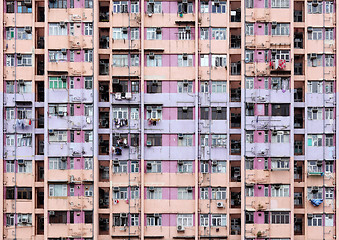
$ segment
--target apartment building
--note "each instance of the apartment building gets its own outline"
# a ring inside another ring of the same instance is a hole
[[[315,240],[336,238],[338,234],[336,209],[338,154],[336,148],[337,110],[338,100],[335,94],[338,89],[336,64],[337,56],[336,1],[311,0],[211,0],[121,1],[99,0],[5,0],[0,2],[2,27],[0,48],[3,52],[0,88],[1,134],[0,163],[0,203],[3,216],[0,220],[0,236],[4,239],[68,240],[145,239]]]

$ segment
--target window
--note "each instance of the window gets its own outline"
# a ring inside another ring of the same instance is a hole
[[[273,104],[271,105],[272,109],[272,116],[289,116],[289,112],[290,106],[289,104]]]
[[[67,8],[67,0],[57,0],[55,1],[49,1],[49,8]]]
[[[209,215],[207,214],[200,214],[200,226],[208,227],[209,225]]]
[[[27,135],[21,134],[17,134],[17,147],[31,147],[32,145],[32,137],[28,137]]]
[[[193,135],[183,134],[182,135],[178,135],[178,146],[193,146]]]
[[[123,55],[114,54],[113,57],[113,67],[127,67],[128,65],[128,56],[127,54]]]
[[[212,13],[226,13],[226,11],[227,5],[225,1],[221,1],[220,0],[219,5],[215,4],[214,0],[212,3]]]
[[[20,66],[32,66],[32,55],[26,54],[22,54],[20,58],[17,53],[17,65]]]
[[[85,85],[85,89],[92,89],[93,87],[93,78],[91,77],[85,77],[84,79]]]
[[[246,7],[247,8],[253,8],[254,2],[253,0],[247,0],[245,1]]]
[[[209,65],[209,55],[200,55],[200,66],[204,67],[208,67]]]
[[[31,200],[32,198],[32,188],[28,187],[27,188],[25,187],[18,187],[17,190],[17,199],[22,199]]]
[[[15,59],[14,54],[7,54],[6,57],[6,66],[14,66],[15,64]]]
[[[52,197],[67,197],[67,184],[50,184],[49,187],[49,196]]]
[[[84,50],[84,61],[87,62],[92,62],[93,60],[93,50]]]
[[[192,2],[182,3],[179,2],[178,5],[178,11],[179,15],[180,13],[184,14],[189,13],[193,13],[193,4]]]
[[[318,54],[312,53],[314,54],[308,54],[307,57],[308,66],[311,67],[323,67],[323,56],[322,54]]]
[[[25,28],[17,28],[17,39],[20,40],[31,40],[32,38],[32,33],[25,30]]]
[[[246,143],[253,143],[254,141],[254,132],[252,131],[246,131]]]
[[[215,147],[226,147],[227,143],[227,135],[225,134],[221,134],[215,135],[217,134],[213,134],[212,137],[212,146]]]
[[[288,224],[290,223],[289,218],[290,218],[289,216],[289,212],[271,212],[271,223],[274,224]]]
[[[9,173],[14,173],[15,171],[15,163],[12,159],[12,161],[7,160],[6,163],[6,172]]]
[[[49,169],[52,170],[62,170],[67,169],[67,158],[49,158]]]
[[[333,147],[334,145],[334,135],[330,134],[326,134],[325,137],[325,146],[328,147]]]
[[[113,108],[113,118],[116,119],[128,119],[128,108],[126,107],[119,107],[117,108]]]
[[[49,141],[52,142],[66,142],[67,140],[67,131],[64,131],[54,130],[54,132],[49,134]]]
[[[245,193],[247,197],[254,197],[254,187],[246,187],[245,189]]]
[[[209,171],[209,165],[208,161],[201,161],[200,164],[200,172],[203,173],[208,173]]]
[[[131,194],[130,198],[133,199],[139,199],[139,187],[137,186],[133,187],[131,187]]]
[[[212,40],[226,40],[226,28],[212,28]]]
[[[177,164],[178,168],[178,172],[181,173],[192,173],[193,171],[193,165],[192,161],[185,161],[179,160]]]
[[[66,89],[67,84],[65,80],[64,80],[60,77],[49,77],[49,88],[52,89]]]
[[[18,88],[18,92],[22,94],[27,93],[31,93],[32,91],[32,82],[30,81],[25,81],[24,84],[19,84]]]
[[[209,13],[209,2],[207,1],[208,2],[204,1],[201,1],[200,4],[200,12],[203,13]]]
[[[273,37],[275,35],[283,35],[287,36],[289,35],[290,25],[289,23],[279,23],[273,28],[272,26],[272,33]]]
[[[147,161],[147,173],[161,173],[162,169],[162,166],[161,161]]]
[[[14,226],[15,224],[15,214],[8,214],[7,212],[6,217],[6,226]]]
[[[274,170],[272,169],[279,170],[289,170],[289,159],[287,158],[288,159],[276,158],[272,158],[271,161],[271,169]]]
[[[6,146],[14,146],[15,144],[15,135],[14,134],[8,135],[7,133],[6,138]]]
[[[308,222],[308,226],[322,226],[322,220],[323,216],[320,214],[311,214],[313,215],[309,215],[307,216]]]
[[[334,6],[334,2],[332,1],[325,1],[325,13],[328,14],[333,13]]]
[[[323,188],[321,187],[314,186],[312,187],[308,187],[307,190],[307,198],[308,200],[315,199],[323,199]]]
[[[131,13],[139,13],[139,2],[137,1],[135,2],[131,2],[131,11],[130,9]]]
[[[162,118],[162,109],[161,107],[153,106],[147,106],[147,119],[157,119],[161,120]]]
[[[113,194],[113,199],[119,199],[126,200],[128,198],[128,194],[127,187],[120,187],[117,192],[114,188],[113,191],[114,191]]]
[[[324,38],[322,37],[323,29],[321,28],[312,28],[312,31],[308,31],[308,40],[321,40]]]
[[[317,135],[313,134],[309,134],[308,137],[308,146],[322,146],[322,140],[323,136],[321,134]]]
[[[279,131],[275,132],[278,134],[274,135],[275,133],[272,133],[271,142],[274,143],[289,143],[289,138],[290,136],[289,131]]]
[[[147,62],[146,63],[148,67],[162,67],[162,55],[153,55],[149,54],[148,53],[146,61],[147,59]]]
[[[226,173],[226,161],[212,161],[212,173]]]
[[[208,81],[204,81],[200,83],[200,89],[202,93],[208,93],[209,91],[209,82]]]
[[[193,198],[193,193],[192,188],[178,188],[177,199],[180,200],[192,200]]]
[[[200,40],[208,40],[209,38],[209,28],[200,28]]]
[[[85,112],[85,116],[93,116],[93,105],[85,104],[84,106]]]
[[[139,171],[139,162],[135,161],[131,161],[131,173],[138,173]]]
[[[227,67],[227,59],[226,55],[212,55],[212,62],[211,62],[213,67]]]
[[[271,3],[271,7],[274,8],[289,8],[289,0],[272,0]]]
[[[148,187],[147,190],[147,199],[162,199],[162,188],[156,187]]]
[[[253,36],[254,34],[254,24],[252,23],[246,23],[245,28],[245,34],[248,36]]]
[[[272,56],[272,60],[286,60],[286,62],[289,62],[290,60],[290,51],[288,50],[275,50],[277,51],[275,55],[274,53]]]
[[[213,81],[212,84],[212,93],[226,93],[227,91],[227,85],[226,81]]]
[[[118,162],[116,165],[114,162],[113,167],[113,172],[116,173],[127,173],[128,168],[127,161],[118,161]]]
[[[131,81],[131,92],[134,93],[139,93],[139,81]]]
[[[85,8],[93,8],[93,0],[85,0]]]
[[[308,161],[308,173],[321,173],[323,172],[322,167],[322,161]]]
[[[254,78],[252,77],[246,77],[246,89],[254,89]]]
[[[289,185],[273,185],[271,188],[271,197],[289,197]]]
[[[193,91],[193,82],[191,81],[187,82],[183,81],[178,81],[178,93],[192,93]]]
[[[153,146],[162,146],[162,135],[160,134],[148,134],[147,137],[147,142],[148,142]]]
[[[207,187],[204,187],[200,188],[200,199],[203,199],[208,200],[209,198],[209,188]]]
[[[248,157],[245,161],[245,166],[246,170],[253,170],[253,169],[254,165],[253,167],[254,161],[253,159],[248,159]]]
[[[323,93],[323,82],[321,81],[308,81],[307,86],[309,94],[310,93]]]
[[[147,222],[147,226],[161,226],[162,224],[162,215],[160,214],[147,214],[146,217]]]
[[[21,225],[31,225],[32,223],[32,214],[19,214],[21,213],[17,214],[18,225],[20,226]]]
[[[322,11],[323,4],[322,2],[315,4],[312,3],[314,2],[307,2],[308,14],[322,14],[323,10]]]
[[[325,214],[325,226],[334,226],[334,214]]]
[[[147,28],[146,30],[146,34],[147,40],[162,40],[162,32],[161,28],[158,28],[154,27],[152,28]]]
[[[49,116],[61,116],[59,115],[63,116],[67,115],[67,104],[49,104],[49,112],[48,110]]]
[[[113,28],[113,40],[124,40],[122,39],[126,40],[128,36],[128,32],[127,28]]]
[[[93,158],[84,158],[84,169],[87,170],[92,170],[93,168]]]
[[[182,28],[182,27],[178,29],[178,40],[191,40],[191,31],[189,27],[189,29],[185,28]]]
[[[29,6],[24,3],[25,2],[17,1],[17,13],[32,13],[32,6]]]
[[[113,214],[113,226],[128,226],[128,214],[126,213],[117,213]]]
[[[325,92],[326,94],[330,94],[334,93],[334,82],[332,81],[326,81],[325,84]]]
[[[58,23],[49,23],[49,35],[52,36],[56,36],[61,35],[65,36],[69,33],[67,33],[67,28],[65,23],[60,24]]]
[[[178,214],[177,217],[177,226],[188,227],[192,227],[193,225],[193,214]]]
[[[93,34],[93,24],[91,23],[84,23],[85,31],[84,29],[84,34],[88,36],[94,35]]]
[[[193,107],[178,107],[177,109],[178,113],[177,118],[178,116],[178,120],[193,120]]]
[[[139,214],[137,214],[133,213],[135,214],[130,214],[130,220],[131,226],[139,226]]]
[[[334,189],[332,188],[326,187],[325,190],[325,199],[329,200],[334,199]]]
[[[325,172],[328,173],[334,173],[334,168],[333,161],[326,161],[325,164]]]
[[[32,161],[26,160],[21,164],[22,163],[18,164],[18,173],[32,173]]]
[[[220,227],[226,227],[227,219],[227,215],[225,214],[212,214],[211,217],[211,226]]]
[[[150,3],[152,2],[147,2],[147,13],[151,14],[156,13],[162,13],[162,2],[156,2]]]
[[[139,28],[130,28],[130,32],[131,38],[130,36],[131,40],[139,40]]]
[[[209,118],[209,107],[201,107],[200,110],[200,119],[204,120],[208,120]]]
[[[328,40],[334,40],[334,29],[332,28],[326,28],[325,31],[325,39]]]
[[[212,200],[226,200],[226,189],[225,187],[222,187],[218,188],[212,188]]]
[[[325,67],[333,67],[334,65],[334,55],[330,54],[325,54]]]
[[[193,65],[193,55],[190,55],[185,54],[181,55],[177,55],[178,59],[178,67],[192,67]]]
[[[85,131],[85,136],[84,136],[86,144],[87,143],[93,142],[93,131]]]
[[[246,217],[246,222],[245,220],[246,224],[253,224],[254,222],[254,212],[247,212],[245,213]]]
[[[308,119],[311,120],[322,120],[323,118],[323,112],[322,108],[314,107],[309,107],[308,110]]]
[[[15,2],[13,1],[6,1],[6,13],[14,13],[14,8]]]
[[[245,50],[245,63],[249,63],[254,61],[254,50]]]
[[[15,86],[14,81],[6,81],[6,91],[7,95],[9,93],[14,93],[15,91]]]

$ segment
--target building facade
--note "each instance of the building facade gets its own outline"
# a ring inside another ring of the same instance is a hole
[[[0,203],[3,216],[0,220],[0,236],[4,239],[68,240],[139,239],[157,239],[308,240],[335,239],[338,234],[336,209],[338,154],[336,148],[337,110],[337,57],[336,1],[307,0],[210,0],[123,1],[93,0],[5,0],[0,2],[2,28],[0,46],[3,54],[1,68],[0,101],[2,141],[0,168],[1,173]]]

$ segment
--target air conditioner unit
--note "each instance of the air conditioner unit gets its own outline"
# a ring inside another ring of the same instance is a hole
[[[120,213],[120,217],[123,218],[127,218],[128,216],[128,214],[126,213]]]
[[[18,165],[25,165],[25,161],[22,159],[18,159],[17,161]]]
[[[183,139],[184,138],[184,134],[180,133],[178,135],[178,139]]]
[[[149,58],[152,59],[156,58],[155,57],[153,52],[150,52],[149,54]]]
[[[183,226],[179,225],[177,227],[177,231],[180,232],[184,232],[185,230],[185,228]]]
[[[147,170],[148,169],[152,169],[152,164],[148,162],[146,165]]]
[[[178,160],[178,164],[177,162],[178,165],[183,165],[184,161],[182,160]]]
[[[280,185],[275,185],[274,188],[276,189],[280,189]]]
[[[219,0],[214,0],[214,4],[215,6],[219,6],[220,2]]]
[[[155,191],[154,187],[150,187],[148,188],[149,192],[154,192]]]
[[[17,53],[17,59],[21,59],[22,58],[22,54],[21,53]]]
[[[161,27],[157,27],[156,29],[156,33],[159,34],[163,33],[162,32],[162,31]]]
[[[124,4],[123,6],[122,4],[122,13],[128,13],[128,5]]]
[[[186,26],[185,29],[186,32],[190,32],[191,31],[191,27],[190,26]]]
[[[183,55],[183,59],[186,60],[188,59],[188,57],[187,53],[184,53]]]
[[[146,147],[151,147],[152,146],[152,142],[151,141],[147,141],[146,145],[148,146]]]
[[[316,59],[317,58],[317,54],[315,53],[311,53],[310,58],[312,59]]]
[[[67,79],[67,77],[68,76],[65,75],[61,76],[61,80],[64,81],[68,80]]]
[[[66,26],[65,22],[63,21],[62,20],[59,24],[61,28],[65,28]]]
[[[217,107],[217,111],[218,113],[222,112],[222,108],[221,107]]]
[[[307,32],[312,32],[313,31],[313,27],[307,27]]]
[[[127,27],[123,27],[122,30],[123,33],[127,33],[128,32],[128,28]]]
[[[61,157],[61,161],[63,161],[63,162],[67,161],[67,157]]]
[[[52,216],[56,215],[55,214],[55,211],[49,211],[49,215]]]
[[[64,116],[64,112],[63,111],[59,111],[58,113],[58,117],[59,116],[63,117]]]
[[[317,0],[313,0],[312,3],[312,5],[316,7],[317,5],[318,7],[318,1]]]
[[[218,162],[216,161],[212,161],[212,166],[217,166],[218,164]]]
[[[182,0],[183,5],[184,4],[187,4],[188,2],[188,0]]]
[[[19,79],[18,82],[19,85],[25,85],[25,81],[23,79]]]
[[[28,6],[31,6],[32,2],[32,0],[24,0],[24,4]]]
[[[323,163],[322,162],[320,159],[318,162],[317,160],[317,166],[320,167],[321,167]]]
[[[278,22],[274,21],[272,23],[272,28],[276,28],[277,27],[277,23]]]
[[[277,54],[277,50],[276,49],[272,49],[274,50],[271,50],[271,54],[273,55]]]
[[[192,192],[193,190],[194,189],[190,186],[191,187],[187,187],[187,192]]]
[[[307,214],[307,218],[313,218],[313,214]]]
[[[149,4],[154,4],[154,0],[149,0],[149,2],[148,0]]]
[[[217,208],[223,208],[224,206],[223,202],[217,202]]]
[[[27,138],[32,137],[32,133],[27,133],[23,134],[23,137]]]
[[[121,93],[115,93],[115,99],[117,100],[121,100],[122,96]]]
[[[119,166],[119,160],[114,160],[113,163],[114,166]]]
[[[32,32],[32,27],[28,26],[27,26],[24,28],[25,32],[30,33]]]
[[[157,106],[156,110],[158,111],[162,111],[162,107],[161,106]]]
[[[118,187],[113,187],[113,191],[115,192],[119,192],[120,190],[120,188]]]
[[[189,84],[188,80],[183,80],[183,84],[184,86],[188,86],[188,82]]]
[[[22,216],[21,221],[21,223],[27,223],[28,221],[28,219],[27,218]]]
[[[311,190],[313,194],[314,193],[317,193],[319,191],[319,187],[317,186],[313,186]]]
[[[155,212],[154,217],[160,217],[162,215],[158,213],[156,213]]]
[[[132,98],[132,93],[131,92],[127,92],[125,95],[125,98],[128,100]]]
[[[146,107],[147,111],[152,111],[152,106],[148,106]]]
[[[182,108],[184,112],[187,112],[188,111],[188,107],[184,107]]]

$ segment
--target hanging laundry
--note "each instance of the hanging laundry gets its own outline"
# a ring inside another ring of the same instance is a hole
[[[281,70],[286,68],[286,60],[282,59],[279,59],[278,62],[278,68],[281,69]]]
[[[320,205],[323,201],[323,199],[311,199],[310,201],[312,205],[316,207]]]
[[[115,154],[117,155],[121,155],[122,153],[122,152],[121,148],[117,148],[119,147],[115,148]]]

